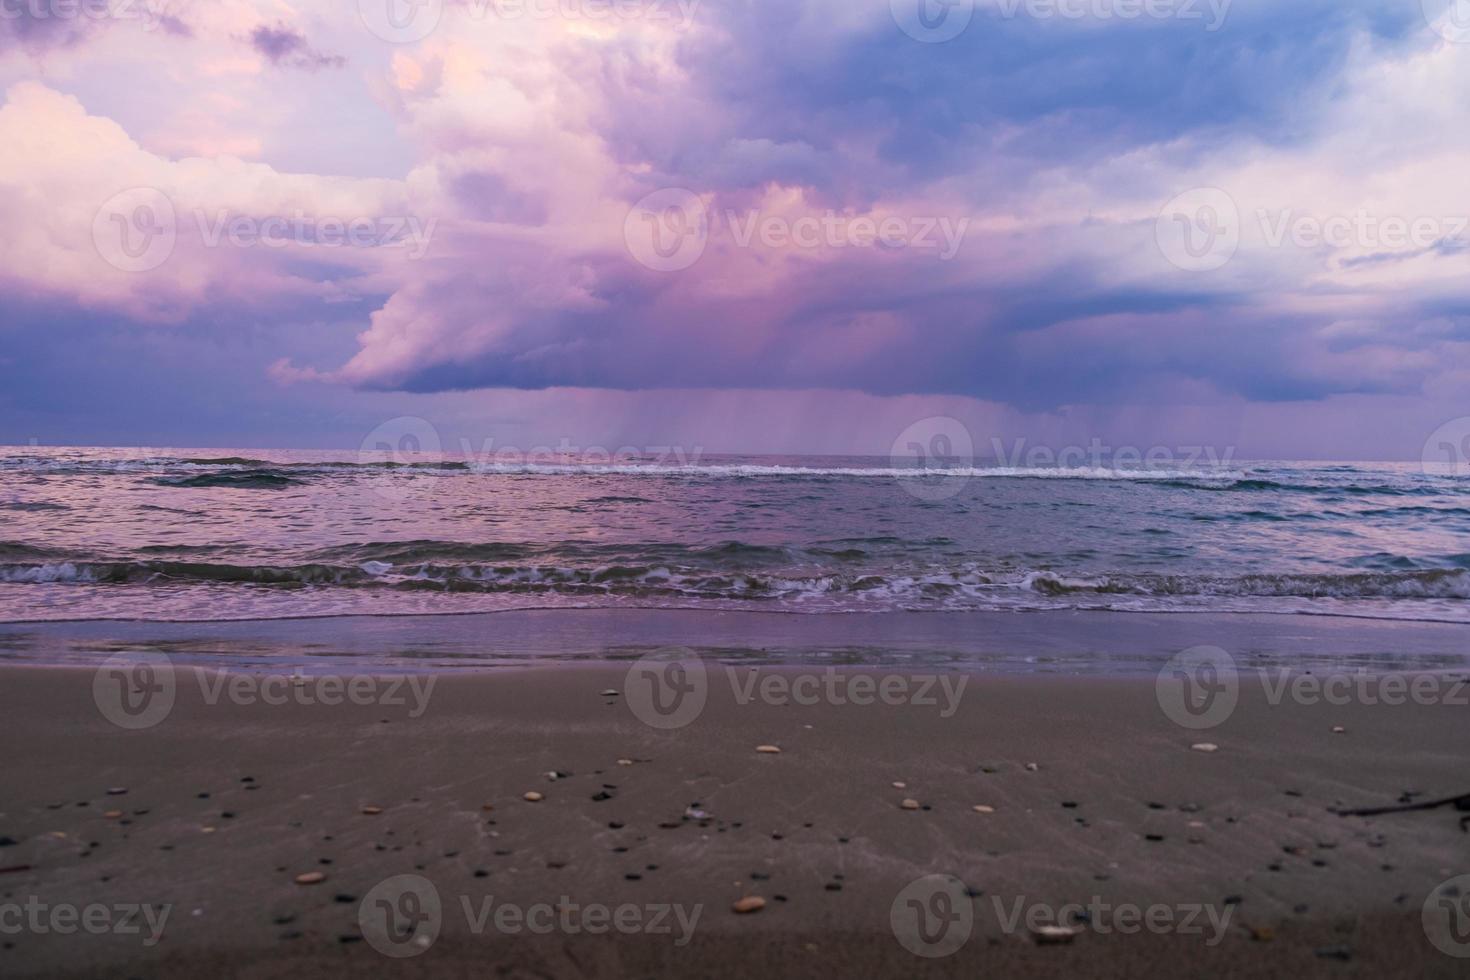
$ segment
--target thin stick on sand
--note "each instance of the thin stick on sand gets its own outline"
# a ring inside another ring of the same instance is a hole
[[[1337,811],[1340,816],[1373,816],[1392,813],[1433,810],[1446,806],[1452,806],[1459,812],[1470,812],[1470,793],[1436,800],[1368,808],[1362,808]],[[1462,831],[1470,831],[1470,816],[1460,818],[1460,827]]]

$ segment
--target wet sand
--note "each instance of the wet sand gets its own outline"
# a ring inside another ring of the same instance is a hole
[[[229,693],[214,675],[178,670],[175,703],[158,725],[130,732],[99,710],[91,669],[6,667],[0,675],[0,724],[8,757],[0,779],[0,906],[169,906],[157,943],[141,913],[139,934],[5,931],[0,974],[63,976],[805,976],[843,973],[859,976],[1463,976],[1467,962],[1435,949],[1420,919],[1425,900],[1441,881],[1470,872],[1470,841],[1453,810],[1343,818],[1334,809],[1469,793],[1470,709],[1457,704],[1271,703],[1260,685],[1244,684],[1236,711],[1216,729],[1190,732],[1164,716],[1152,680],[951,674],[927,690],[936,703],[851,703],[853,672],[809,675],[848,702],[778,703],[759,691],[792,692],[799,668],[710,668],[707,703],[688,726],[663,731],[641,722],[625,693],[623,666],[565,666],[419,679],[418,689],[360,678],[374,703],[322,705],[320,679],[272,688],[286,703],[264,703],[258,678]],[[956,878],[972,919],[950,956],[915,956],[894,932],[913,881],[933,873]],[[396,913],[423,912],[380,884],[405,873],[429,881],[442,906],[438,937],[391,959],[365,940],[362,909],[386,893]],[[1041,945],[1023,912],[1085,907],[1070,943]],[[1122,933],[1121,906],[1164,906],[1165,927]],[[625,908],[629,934],[593,934],[592,908]],[[557,921],[544,935],[495,916],[500,908]],[[731,905],[745,896],[765,899],[762,910],[737,915]]]

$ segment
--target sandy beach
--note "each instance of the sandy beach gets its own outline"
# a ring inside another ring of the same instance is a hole
[[[167,713],[132,731],[109,720],[107,684],[91,669],[5,667],[0,697],[7,758],[0,784],[0,904],[34,925],[4,934],[0,970],[11,976],[629,976],[864,975],[1149,976],[1462,976],[1466,961],[1436,949],[1422,911],[1437,886],[1470,870],[1466,835],[1453,808],[1369,817],[1342,817],[1335,810],[1466,793],[1464,754],[1470,723],[1458,674],[1433,677],[1440,703],[1385,703],[1359,694],[1340,705],[1245,680],[1227,721],[1195,732],[1168,719],[1152,679],[893,674],[870,669],[726,667],[710,662],[702,706],[686,724],[660,729],[646,723],[625,666],[595,665],[410,677],[303,678],[176,669]],[[741,914],[732,906],[755,897],[764,907]]]

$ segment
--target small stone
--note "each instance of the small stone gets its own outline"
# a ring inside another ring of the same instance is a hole
[[[994,807],[987,805],[976,805],[972,808],[976,813],[987,814],[995,813]]]
[[[326,875],[322,872],[318,871],[312,871],[296,875],[294,881],[300,885],[307,885],[321,883],[326,879]]]
[[[1040,925],[1033,930],[1033,938],[1038,945],[1059,945],[1071,943],[1075,938],[1079,930],[1068,927],[1055,925]]]
[[[634,761],[630,759],[617,759],[617,765],[622,766],[630,766],[634,765]]]
[[[107,795],[124,795],[129,791],[124,787],[111,787],[106,790]]]
[[[780,754],[782,750],[778,746],[769,744],[764,744],[756,747],[756,752],[764,754]]]
[[[525,801],[534,803],[542,801],[544,798],[543,794],[535,791],[529,791],[524,794],[523,798]]]
[[[1253,940],[1260,942],[1271,942],[1275,937],[1275,931],[1272,927],[1266,926],[1257,926],[1251,928],[1250,932]]]
[[[382,807],[371,805],[361,806],[360,813],[364,815],[377,815],[382,813],[383,811]]]
[[[1205,743],[1196,743],[1191,746],[1191,750],[1207,753],[1212,753],[1217,751],[1219,747],[1213,743],[1203,742]]]
[[[1025,771],[1035,772],[1039,770],[1039,766],[1033,762],[1029,762],[1024,765]]]
[[[1333,726],[1332,731],[1334,733],[1341,734],[1346,732],[1345,726]]]
[[[896,781],[891,784],[893,788],[900,789],[906,788],[906,782]]]
[[[902,801],[900,805],[902,809],[909,810],[916,810],[920,809],[921,805],[918,801],[911,798],[907,798]]]
[[[605,696],[612,697],[619,696],[620,692],[614,689],[606,689],[601,692],[601,696]]]
[[[494,804],[486,803],[481,806],[482,811],[486,812],[490,812],[494,810]]]
[[[105,819],[117,819],[121,817],[123,812],[120,810],[111,810],[105,811],[103,815]]]
[[[733,903],[732,907],[732,911],[738,914],[749,914],[757,912],[765,908],[766,902],[764,898],[757,896],[745,896]]]

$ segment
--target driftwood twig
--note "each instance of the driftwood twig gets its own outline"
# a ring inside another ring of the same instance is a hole
[[[1344,810],[1337,811],[1340,816],[1373,816],[1392,813],[1432,810],[1451,805],[1456,810],[1462,812],[1470,812],[1470,793],[1428,801],[1402,803],[1394,805]],[[1470,831],[1470,816],[1460,818],[1461,831]]]

